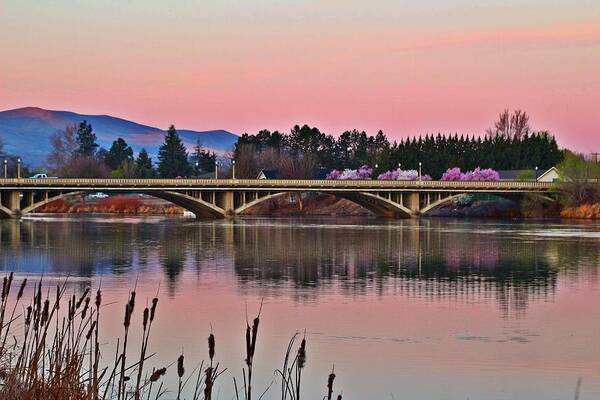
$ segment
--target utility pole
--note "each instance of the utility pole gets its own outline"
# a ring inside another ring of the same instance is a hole
[[[596,163],[598,163],[598,156],[600,153],[597,152],[593,152],[589,154],[591,155],[593,161]]]

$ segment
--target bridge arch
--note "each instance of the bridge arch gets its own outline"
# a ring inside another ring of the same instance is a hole
[[[80,191],[70,192],[62,193],[58,195],[47,198],[43,200],[30,205],[22,209],[21,212],[23,214],[31,213],[37,209],[54,201],[70,197],[81,195],[86,192]]]
[[[457,194],[453,194],[433,202],[427,205],[420,210],[420,214],[424,214],[433,209],[456,199],[466,194],[467,193],[459,193]]]
[[[379,196],[375,194],[364,192],[353,193],[343,192],[323,191],[322,193],[332,195],[342,199],[348,200],[372,212],[378,216],[387,217],[409,217],[413,214],[410,209],[403,205],[384,197]],[[239,214],[263,202],[283,196],[292,193],[305,193],[303,192],[297,192],[285,191],[283,192],[271,193],[253,200],[240,206],[235,209],[235,215]]]
[[[0,218],[9,218],[11,217],[13,213],[8,208],[1,205],[0,206]]]
[[[199,218],[205,217],[208,218],[223,218],[227,215],[224,210],[215,205],[198,198],[193,197],[183,193],[168,191],[145,191],[141,190],[135,193],[148,195],[154,197],[159,198],[181,207],[193,213]],[[26,214],[34,212],[37,209],[54,201],[70,197],[82,195],[91,191],[69,191],[42,200],[28,206],[20,210],[20,214]],[[13,213],[5,207],[0,206],[0,216],[10,217]],[[105,190],[104,193],[117,194],[123,193],[132,194],[135,192],[126,191],[128,192],[112,190]]]

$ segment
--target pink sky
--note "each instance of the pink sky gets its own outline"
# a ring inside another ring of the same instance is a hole
[[[358,0],[293,2],[269,0],[245,2],[216,1],[178,1],[177,5],[151,0],[81,2],[70,0],[43,2],[7,0],[0,5],[0,109],[33,106],[95,114],[109,114],[161,127],[174,123],[177,127],[202,130],[225,129],[238,133],[253,132],[263,128],[287,130],[294,124],[309,123],[335,135],[346,129],[383,130],[392,138],[431,132],[483,133],[504,107],[528,110],[534,128],[551,130],[562,145],[584,152],[600,151],[600,3],[596,0],[553,1],[531,0],[444,1],[432,0],[411,4],[388,0],[367,3]]]

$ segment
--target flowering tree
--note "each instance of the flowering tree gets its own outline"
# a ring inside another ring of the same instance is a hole
[[[409,180],[411,181],[415,180],[419,180],[419,173],[415,170],[403,170],[399,169],[387,171],[379,175],[377,179],[380,180]],[[428,175],[424,175],[420,177],[420,180],[431,180],[431,177]]]
[[[332,170],[326,177],[326,179],[331,180],[366,180],[371,179],[372,172],[373,172],[372,168],[368,167],[367,165],[363,165],[363,166],[356,170],[346,169],[341,172],[337,170]]]
[[[481,169],[479,166],[472,171],[468,171],[464,173],[457,167],[453,168],[449,168],[442,176],[441,180],[444,181],[498,181],[500,178],[498,172],[490,168],[485,169]]]

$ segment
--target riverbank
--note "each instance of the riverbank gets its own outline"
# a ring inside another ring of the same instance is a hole
[[[560,214],[561,218],[572,219],[600,219],[600,203],[595,203],[591,204],[585,204],[575,207],[568,207],[563,209]]]
[[[576,207],[562,208],[556,204],[542,203],[527,199],[521,203],[499,198],[484,200],[471,199],[466,202],[453,202],[436,207],[427,213],[425,217],[472,218],[495,218],[499,219],[528,218],[600,219],[600,203],[586,204]],[[325,194],[302,196],[285,195],[259,204],[247,211],[244,215],[281,217],[310,216],[321,217],[325,216],[338,217],[357,216],[361,217],[374,216],[372,212],[348,200]],[[63,199],[57,200],[39,208],[36,212],[47,213],[95,213],[141,215],[184,215],[184,209],[163,200],[150,197],[122,196],[110,196],[104,199],[89,199],[75,198],[68,201]]]

